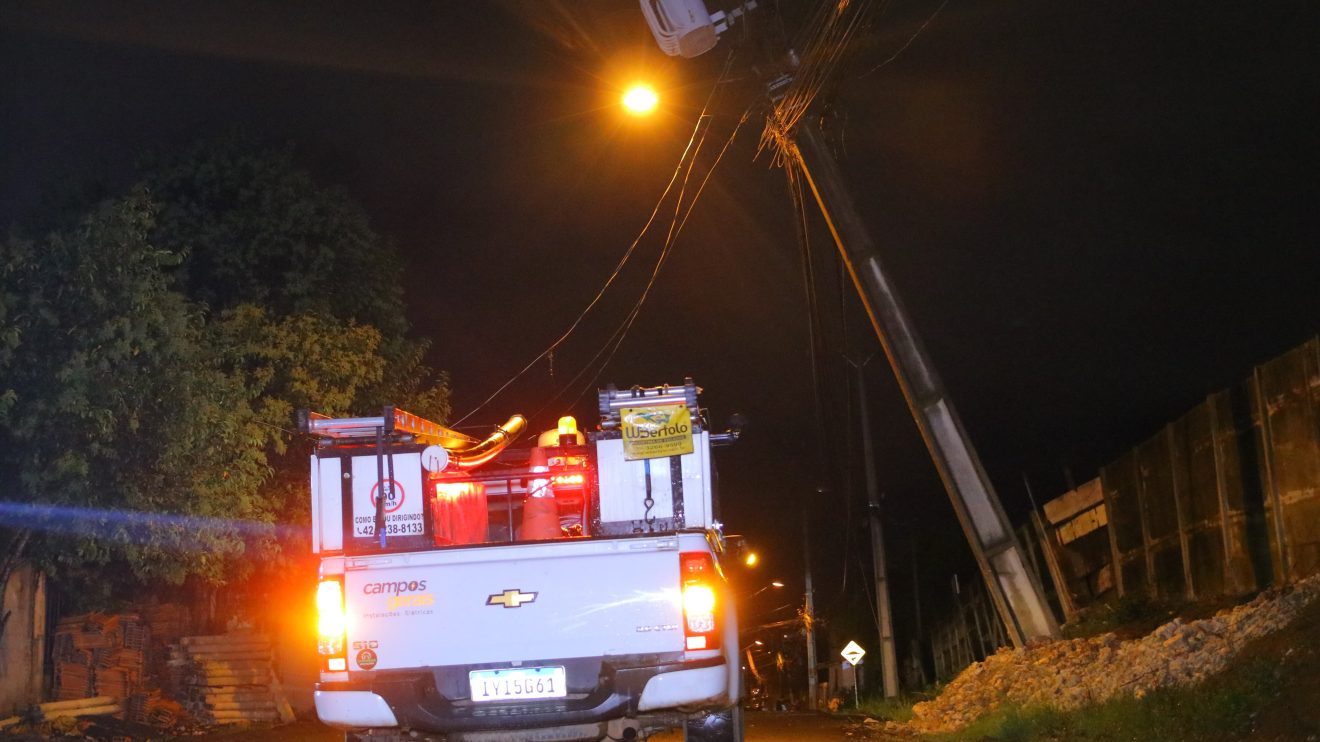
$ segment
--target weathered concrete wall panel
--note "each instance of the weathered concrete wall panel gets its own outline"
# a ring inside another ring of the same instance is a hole
[[[0,641],[0,716],[8,716],[23,707],[41,701],[44,677],[44,655],[46,612],[45,575],[26,564],[14,570],[4,594],[0,615],[9,612],[9,618]]]
[[[1272,552],[1276,558],[1276,575],[1287,582],[1320,571],[1320,419],[1316,418],[1320,394],[1320,343],[1313,341],[1257,368],[1255,375],[1258,431],[1267,471],[1263,472],[1266,511],[1271,525]]]
[[[1090,511],[1081,487],[1045,504],[1045,515],[1061,552],[1062,578],[1071,584],[1070,594],[1084,601],[1098,598],[1108,587],[1087,579],[1099,575],[1114,580],[1118,595],[1140,593],[1162,598],[1206,598],[1247,593],[1268,583],[1283,584],[1320,572],[1320,340],[1313,340],[1255,369],[1245,383],[1217,393],[1099,471],[1104,508]],[[1109,549],[1082,549],[1071,546],[1094,533],[1103,534]]]

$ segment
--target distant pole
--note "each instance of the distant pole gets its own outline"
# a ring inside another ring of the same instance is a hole
[[[868,507],[875,585],[875,595],[880,645],[880,654],[884,696],[888,698],[898,697],[899,683],[892,620],[883,529],[875,468],[865,379],[863,366],[856,364],[858,399],[868,503]]]
[[[915,627],[915,636],[910,639],[910,649],[913,664],[920,679],[920,687],[925,685],[927,677],[925,671],[923,646],[924,638],[924,630],[920,596],[922,584],[919,575],[916,547],[916,540],[910,533],[908,539],[911,571],[912,575],[912,590]]]
[[[807,708],[813,711],[816,707],[817,662],[814,629],[815,616],[809,538],[809,522],[804,511],[803,525],[804,537],[805,584],[805,601],[804,629],[806,645],[806,656],[808,688],[807,686]]]
[[[1047,526],[1041,516],[1041,512],[1035,500],[1033,490],[1026,472],[1023,471],[1023,483],[1032,508],[1031,521],[1039,542],[1042,555],[1055,589],[1055,593],[1066,620],[1070,621],[1076,616],[1077,607],[1072,597],[1069,585],[1062,569],[1061,561],[1055,546],[1057,536],[1052,531],[1052,527]],[[1070,484],[1070,491],[1075,490],[1070,471],[1065,466],[1065,474]]]
[[[887,271],[882,267],[872,238],[853,201],[841,173],[813,120],[808,120],[790,132],[779,132],[791,165],[800,168],[849,271],[915,421],[950,498],[992,600],[1015,646],[1023,646],[1029,639],[1059,636],[1059,627],[1045,599],[1038,577],[1024,558],[1003,508],[931,359]]]
[[[912,576],[914,613],[916,633],[918,637],[922,637],[924,633],[922,612],[920,600],[920,583],[915,538],[909,533],[910,560]]]

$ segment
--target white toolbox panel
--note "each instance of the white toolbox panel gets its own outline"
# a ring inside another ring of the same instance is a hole
[[[334,457],[319,458],[312,454],[310,461],[312,503],[312,553],[341,551],[343,547],[343,492],[341,459]]]
[[[599,439],[595,441],[600,500],[600,520],[604,533],[617,534],[688,528],[708,528],[713,520],[708,431],[694,433],[694,453],[680,456],[631,461],[625,460],[622,440],[618,438]],[[648,475],[653,505],[648,513],[645,503]],[[676,499],[681,501],[681,507],[676,507]]]

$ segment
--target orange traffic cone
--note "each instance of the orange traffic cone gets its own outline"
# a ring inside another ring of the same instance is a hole
[[[549,477],[542,479],[532,479],[529,483],[529,495],[524,502],[522,525],[519,536],[520,540],[539,540],[559,538],[562,534],[559,521],[558,508]],[[532,472],[548,474],[549,470],[544,448],[532,448],[529,459],[529,467]]]

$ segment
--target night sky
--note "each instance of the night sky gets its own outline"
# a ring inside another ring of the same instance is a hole
[[[819,102],[849,184],[1011,516],[1025,514],[1024,471],[1043,500],[1063,490],[1065,466],[1080,480],[1203,398],[1320,330],[1320,7],[1314,3],[951,1],[936,16],[937,0],[896,0],[877,13]],[[0,5],[0,225],[20,224],[48,191],[82,181],[130,184],[137,154],[241,129],[265,142],[295,142],[303,166],[354,195],[405,257],[408,309],[416,334],[434,339],[432,362],[451,376],[456,414],[468,412],[559,335],[595,292],[645,221],[675,166],[733,43],[691,62],[663,57],[631,0],[527,3],[124,3],[6,2]],[[846,519],[862,502],[845,355],[859,362],[879,351],[812,206],[810,231],[823,333],[820,366],[827,444],[817,445],[801,258],[783,174],[755,152],[762,108],[755,108],[702,196],[634,327],[599,381],[622,386],[698,380],[717,427],[734,411],[751,418],[745,442],[720,458],[726,522],[764,549],[769,572],[799,579],[801,511],[810,509],[822,603],[829,609],[854,591],[864,545]],[[867,366],[879,475],[896,556],[918,543],[924,579],[941,586],[967,559],[958,526],[882,356]],[[623,318],[651,272],[673,205],[604,300],[550,364],[541,363],[467,423],[495,424],[514,412],[535,413],[580,370]],[[757,95],[758,44],[744,42],[710,104],[713,119],[695,181]],[[613,103],[633,78],[654,79],[663,91],[662,113],[650,120],[626,120]],[[773,38],[777,11],[791,38],[814,2],[765,2],[754,29]],[[594,394],[575,399],[591,373],[535,422],[544,427],[565,411],[594,420]],[[901,56],[867,74],[910,40]]]

